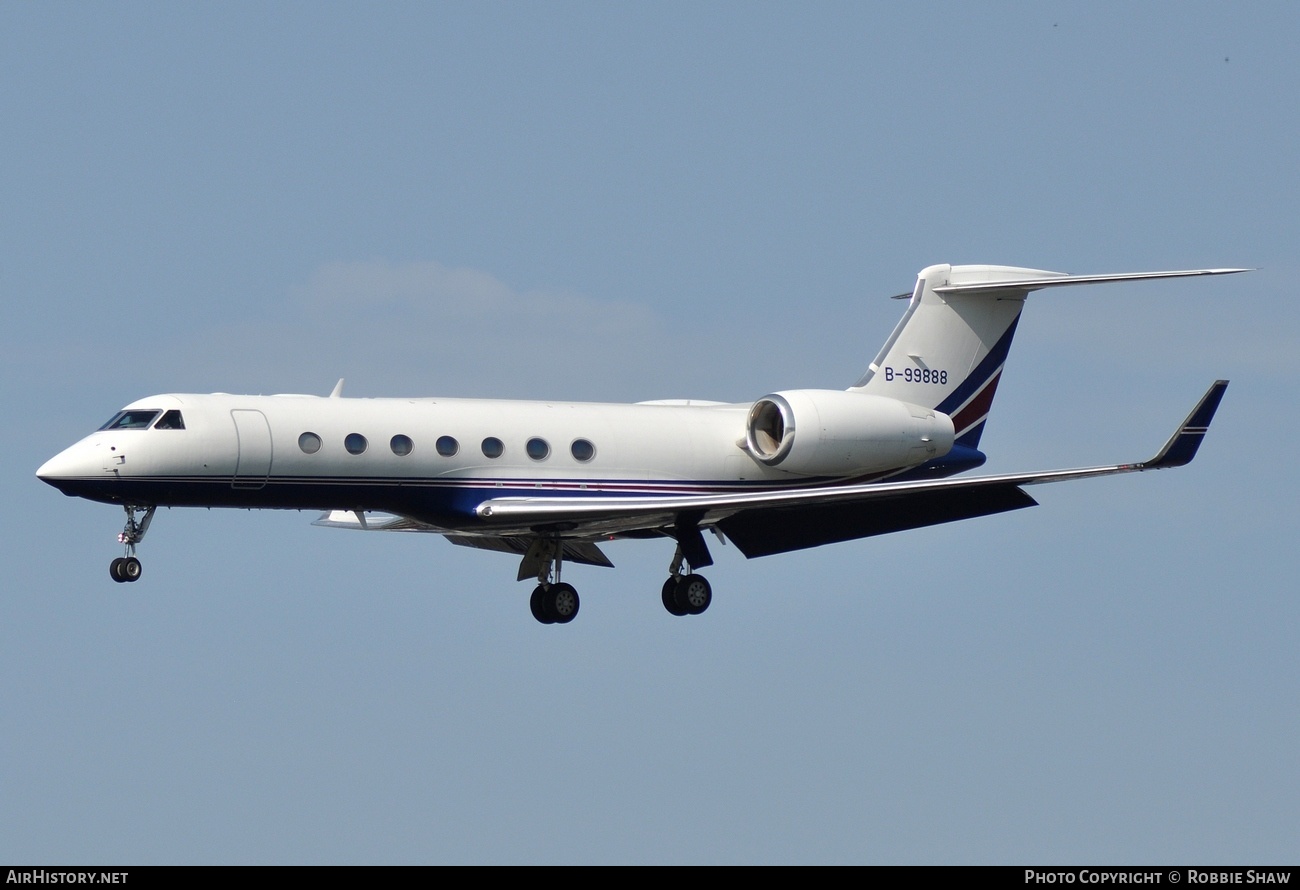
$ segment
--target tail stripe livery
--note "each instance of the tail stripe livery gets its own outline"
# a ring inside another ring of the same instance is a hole
[[[965,381],[935,408],[949,415],[953,421],[956,436],[955,443],[976,449],[993,401],[1000,378],[1019,320],[1018,314],[1001,338]]]

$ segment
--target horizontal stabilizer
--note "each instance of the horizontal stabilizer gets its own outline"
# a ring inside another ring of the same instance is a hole
[[[1192,277],[1233,274],[1252,270],[1243,268],[1210,269],[1088,275],[1075,275],[1047,273],[1042,277],[942,285],[934,287],[933,291],[938,294],[965,293],[1027,292],[1052,287],[1169,278]]]

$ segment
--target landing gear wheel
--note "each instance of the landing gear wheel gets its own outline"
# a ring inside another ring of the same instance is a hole
[[[123,506],[126,513],[126,522],[122,532],[118,536],[118,542],[125,545],[126,556],[114,559],[110,564],[110,574],[115,582],[135,582],[142,574],[141,562],[135,557],[136,547],[143,539],[156,512],[156,505],[144,507],[129,504]],[[141,509],[145,514],[137,521],[137,513]]]
[[[546,591],[542,599],[546,616],[553,622],[563,624],[571,622],[579,611],[580,603],[575,587],[566,583],[559,583],[550,586]]]
[[[674,603],[684,614],[697,615],[703,613],[709,606],[711,602],[711,587],[706,579],[702,576],[693,574],[681,577],[677,581],[673,595]]]
[[[530,601],[530,607],[533,617],[539,622],[543,624],[549,624],[554,623],[554,619],[548,617],[546,613],[545,604],[545,599],[547,591],[546,587],[542,585],[538,585],[531,594]]]
[[[662,592],[662,602],[666,610],[671,614],[678,617],[686,616],[687,612],[679,608],[676,602],[676,590],[678,581],[677,577],[670,576],[663,585]]]

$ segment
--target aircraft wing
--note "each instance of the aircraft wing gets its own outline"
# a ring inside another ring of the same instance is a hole
[[[539,529],[551,526],[564,537],[588,538],[649,530],[668,531],[685,523],[691,528],[717,527],[749,558],[1023,508],[1037,504],[1022,486],[1182,466],[1193,460],[1229,382],[1216,381],[1156,455],[1142,462],[1036,472],[924,481],[869,483],[676,497],[641,497],[582,499],[555,497],[510,497],[487,500],[476,509],[480,517],[493,525]]]
[[[398,531],[440,534],[454,545],[527,556],[531,542],[531,538],[511,535],[464,535],[409,517],[377,511],[332,510],[313,521],[312,526],[370,531]],[[605,567],[614,567],[612,563],[596,544],[586,541],[571,540],[563,542],[563,559],[568,562]]]
[[[322,515],[312,523],[312,526],[371,531],[404,531],[434,533],[442,533],[446,531],[435,526],[412,518],[376,511],[333,510]]]

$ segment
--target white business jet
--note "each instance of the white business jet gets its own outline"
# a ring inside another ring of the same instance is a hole
[[[622,538],[665,538],[676,544],[661,602],[675,616],[702,614],[712,601],[711,587],[697,571],[713,563],[704,533],[729,541],[750,558],[1035,506],[1026,485],[1179,466],[1192,461],[1228,383],[1217,380],[1158,454],[1140,463],[954,479],[986,461],[978,446],[1025,299],[1031,291],[1068,285],[1227,274],[1245,269],[1216,269],[1082,276],[1006,266],[934,265],[920,272],[904,316],[862,378],[846,390],[789,390],[766,395],[751,403],[671,401],[624,404],[444,399],[358,399],[341,397],[342,380],[329,397],[292,395],[166,394],[130,403],[97,431],[44,463],[36,476],[68,495],[124,506],[123,555],[110,563],[113,580],[132,583],[142,575],[136,552],[159,506],[307,509],[325,511],[316,525],[375,531],[433,532],[459,544],[520,555],[519,580],[536,579],[531,611],[540,623],[568,623],[579,612],[578,592],[560,579],[563,562],[612,566],[597,544]]]

